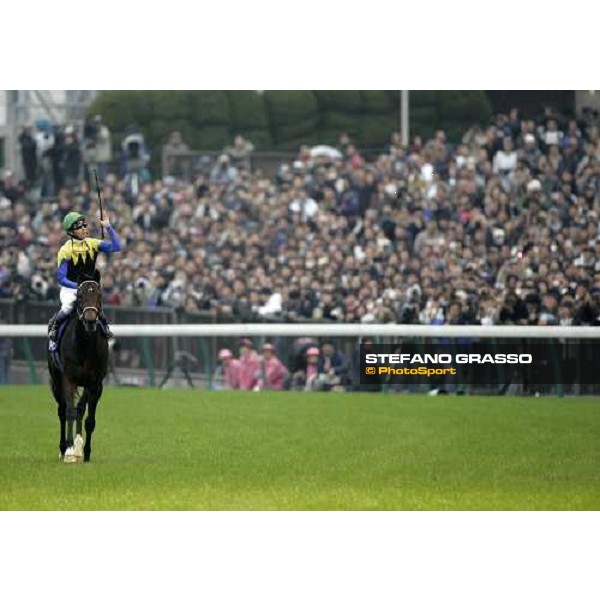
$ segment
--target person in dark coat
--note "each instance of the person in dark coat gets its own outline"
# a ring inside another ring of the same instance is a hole
[[[79,141],[76,133],[74,130],[70,131],[67,127],[64,149],[64,165],[65,183],[66,187],[72,188],[76,186],[80,174],[81,162],[81,151]]]
[[[21,150],[21,155],[27,186],[31,187],[35,184],[37,176],[37,143],[32,135],[30,127],[25,127],[19,137],[19,142]]]

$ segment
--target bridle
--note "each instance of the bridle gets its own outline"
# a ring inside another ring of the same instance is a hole
[[[83,322],[84,325],[88,331],[92,331],[96,328],[96,323],[100,314],[100,310],[97,306],[89,305],[80,306],[80,301],[83,295],[84,290],[87,292],[97,291],[99,295],[101,294],[100,290],[100,286],[95,280],[86,280],[79,284],[77,291],[77,311],[78,319]],[[95,318],[93,322],[89,321],[83,318],[84,314],[89,310],[94,311],[95,315]],[[93,327],[88,330],[88,323],[93,323]]]

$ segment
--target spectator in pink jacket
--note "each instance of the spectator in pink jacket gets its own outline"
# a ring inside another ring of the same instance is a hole
[[[252,341],[247,338],[240,340],[240,366],[239,389],[244,390],[252,390],[258,385],[258,381],[260,374],[260,358],[254,349]]]
[[[275,354],[275,349],[273,344],[265,343],[262,348],[262,366],[260,379],[258,385],[259,389],[265,389],[282,390],[289,375],[289,371],[281,361]]]
[[[235,359],[230,349],[222,349],[219,353],[219,358],[222,362],[222,366],[225,382],[225,389],[240,389],[240,382],[241,364],[239,360]]]

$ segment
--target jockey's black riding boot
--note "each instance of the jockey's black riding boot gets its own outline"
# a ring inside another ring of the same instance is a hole
[[[55,351],[57,348],[57,339],[59,328],[63,321],[67,318],[68,314],[66,314],[60,309],[56,314],[52,316],[48,326],[49,348],[51,351]]]
[[[55,337],[56,333],[56,324],[58,313],[59,312],[55,313],[54,313],[49,321],[48,326],[48,334],[49,338],[53,339]]]

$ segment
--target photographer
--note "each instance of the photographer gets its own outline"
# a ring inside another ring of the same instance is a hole
[[[139,277],[135,282],[133,288],[133,297],[135,305],[142,306],[148,306],[149,302],[155,291],[155,290],[150,280],[145,277]]]
[[[176,278],[172,280],[162,295],[162,303],[167,306],[177,309],[181,308],[183,306],[185,298],[185,290],[186,284],[185,279]]]
[[[399,322],[403,324],[417,324],[420,322],[421,304],[421,290],[419,284],[414,284],[407,289],[405,301],[401,304],[397,313]]]
[[[48,299],[48,293],[49,287],[48,282],[39,274],[37,273],[32,276],[31,282],[31,289],[36,298],[40,300],[44,300]]]
[[[122,140],[122,150],[125,163],[125,169],[127,173],[138,172],[145,168],[149,160],[149,154],[147,150],[143,134],[139,132],[137,128],[129,126],[126,137]]]
[[[146,169],[150,157],[148,152],[143,134],[139,132],[136,127],[128,127],[126,136],[122,142],[122,147],[123,165],[126,175],[125,179],[131,204],[135,202],[140,191],[142,182],[149,180],[149,174]]]

